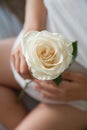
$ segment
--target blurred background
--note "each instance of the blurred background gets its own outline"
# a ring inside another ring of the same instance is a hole
[[[25,6],[25,2],[27,1],[23,0],[0,0],[0,39],[6,38],[14,36],[18,36],[17,35],[20,31],[22,27],[24,20]]]

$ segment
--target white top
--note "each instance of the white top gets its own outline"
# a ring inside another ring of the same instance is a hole
[[[75,41],[77,40],[79,45],[78,46],[78,54],[77,61],[85,67],[87,68],[87,59],[86,61],[87,55],[87,0],[44,0],[46,6],[48,11],[47,22],[47,29],[52,32],[57,32],[62,34],[68,39],[71,41]]]
[[[47,30],[51,32],[57,32],[62,34],[68,39],[71,41],[79,41],[78,46],[78,54],[77,61],[86,68],[87,68],[87,59],[86,61],[87,56],[86,49],[87,51],[87,46],[86,42],[87,36],[86,37],[87,23],[87,18],[86,20],[87,14],[87,0],[44,0],[44,2],[48,11],[47,22]],[[43,101],[49,103],[63,103],[65,102],[52,101],[43,99],[40,97],[40,93],[33,89],[34,85],[34,83],[29,84],[29,85],[25,91],[31,96],[36,99],[40,101]],[[14,68],[13,64],[11,62],[11,65],[15,78],[19,84],[20,84],[22,88],[25,86],[26,82],[16,71]],[[75,101],[73,102],[69,102],[68,104],[79,108],[85,110],[87,110],[87,102],[81,101]],[[22,36],[22,32],[21,32],[18,37],[13,48],[14,49],[20,42],[20,40]],[[77,68],[74,66],[75,69],[79,68],[77,65]],[[78,69],[81,70],[81,69],[82,68]],[[87,72],[86,70],[85,72]]]

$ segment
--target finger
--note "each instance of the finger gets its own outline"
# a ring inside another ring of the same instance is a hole
[[[56,85],[54,81],[52,80],[44,80],[49,84],[53,84],[56,88]]]
[[[76,92],[77,95],[79,89],[81,88],[78,88],[78,83],[74,82],[70,82],[64,81],[59,85],[59,87],[62,91],[61,90],[62,94],[62,97],[64,97],[64,100],[67,101],[72,100],[74,97]]]
[[[41,90],[41,95],[40,96],[45,99],[53,100],[57,100],[59,98],[53,95],[53,94],[43,90],[42,92]]]
[[[15,52],[11,54],[11,59],[14,66],[17,72],[20,73],[20,58],[19,54],[20,56],[19,52],[16,52],[15,54]]]
[[[15,57],[15,61],[14,65],[17,72],[20,73],[20,53],[16,53],[14,57]]]
[[[38,87],[35,88],[41,91],[44,91],[52,93],[55,93],[53,94],[60,92],[60,88],[59,90],[58,86],[54,87],[54,84],[50,84],[44,81],[40,81],[39,83],[38,81]]]
[[[62,92],[66,94],[67,96],[67,93],[71,93],[72,90],[75,84],[75,83],[70,82],[66,81],[62,81],[59,85],[59,87],[61,91]]]
[[[62,74],[62,78],[65,80],[76,81],[81,81],[83,79],[83,75],[80,73],[72,71],[66,71]]]
[[[54,91],[53,92],[54,88],[51,92],[50,90],[48,91],[47,89],[43,89],[39,86],[38,85],[36,86],[38,91],[41,92],[41,97],[44,98],[57,101],[66,101],[66,102],[70,100],[71,98],[72,93],[72,89],[73,87],[69,85],[71,84],[66,81],[64,81],[59,85],[58,90]]]
[[[41,91],[41,97],[45,99],[53,100],[54,101],[59,101],[57,102],[62,101],[66,101],[66,98],[65,98],[63,93],[60,92],[60,93],[55,94],[44,91]]]
[[[39,85],[35,85],[37,86],[34,86],[34,90],[36,90],[40,92],[41,90]]]
[[[59,88],[60,88],[63,87],[61,88],[70,87],[72,83],[73,82],[71,82],[64,80],[59,84]]]
[[[12,52],[10,57],[14,67],[15,67],[15,57],[13,53]]]
[[[28,67],[24,57],[23,54],[20,54],[20,73],[21,75],[24,79],[29,78],[31,77],[29,73]]]
[[[61,91],[66,93],[67,92],[68,93],[73,90],[78,83],[74,82],[62,81],[59,86],[59,87]]]
[[[54,81],[50,80],[41,80],[35,79],[33,80],[39,84],[42,83],[42,82],[47,84],[48,85],[53,85],[54,87],[58,87],[55,83]]]

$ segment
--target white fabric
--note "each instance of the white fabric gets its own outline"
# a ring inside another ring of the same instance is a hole
[[[35,99],[40,100],[38,101],[42,101],[46,103],[57,104],[64,104],[64,102],[54,101],[42,99],[40,96],[40,93],[38,91],[34,90],[35,83],[33,82],[29,84],[25,91],[26,91],[27,95],[28,94]],[[23,89],[26,84],[26,80],[23,79],[16,71],[11,61],[11,66],[14,76],[16,80],[20,85]],[[87,102],[81,101],[75,101],[73,102],[69,102],[68,104],[75,107],[79,108],[83,110],[87,110]],[[84,72],[86,72],[84,68],[78,64],[76,64],[70,68],[77,71],[81,71],[83,73],[87,74],[87,73]],[[21,41],[21,40],[23,33],[21,32],[16,40],[15,44],[14,45],[13,49],[15,49],[17,46]]]
[[[52,32],[57,32],[62,34],[68,39],[71,41],[75,41],[77,40],[79,45],[78,46],[79,50],[78,48],[78,54],[77,61],[85,67],[87,68],[87,59],[86,61],[87,55],[87,0],[44,0],[46,6],[48,11],[47,24],[47,29]]]
[[[51,0],[44,0],[46,6],[48,11],[47,22],[47,30],[53,32],[57,32],[62,34],[66,37],[71,41],[75,41],[75,40],[79,41],[78,48],[78,54],[77,61],[86,68],[87,68],[87,59],[86,61],[87,54],[86,49],[87,51],[87,46],[86,42],[87,36],[86,37],[87,27],[87,18],[86,20],[87,14],[87,1],[85,0]],[[26,91],[29,95],[38,100],[41,101],[48,103],[58,104],[63,103],[65,102],[57,102],[43,99],[40,97],[40,93],[33,89],[34,87],[34,83],[32,83],[27,87]],[[69,102],[68,104],[75,107],[79,108],[83,110],[87,110],[87,102],[83,101],[75,101],[73,102]],[[15,71],[13,64],[11,62],[12,69],[15,77],[17,81],[21,86],[23,89],[24,85],[25,87],[26,81],[22,79],[19,74]],[[15,43],[15,45],[13,49],[19,44],[22,36],[22,32],[21,32],[17,39]],[[84,71],[87,72],[87,70]],[[79,67],[75,68],[76,69]]]

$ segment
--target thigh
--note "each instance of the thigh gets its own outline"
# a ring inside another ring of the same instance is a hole
[[[32,111],[30,115],[26,117],[26,119],[14,130],[25,130],[23,129],[30,130],[82,130],[86,127],[87,119],[87,112],[84,112],[80,110],[74,108],[67,105],[51,105],[41,104],[33,111]]]
[[[17,95],[15,91],[10,89],[11,88],[7,88],[3,86],[0,86],[0,123],[4,124],[9,130],[13,130],[21,121],[25,117],[27,112],[22,102],[18,103],[17,102]]]
[[[15,40],[14,38],[10,38],[12,39],[0,40],[0,85],[4,85],[10,87],[12,87],[16,89],[20,87],[19,86],[15,80],[13,74],[11,70],[10,63],[10,56],[11,50]]]

